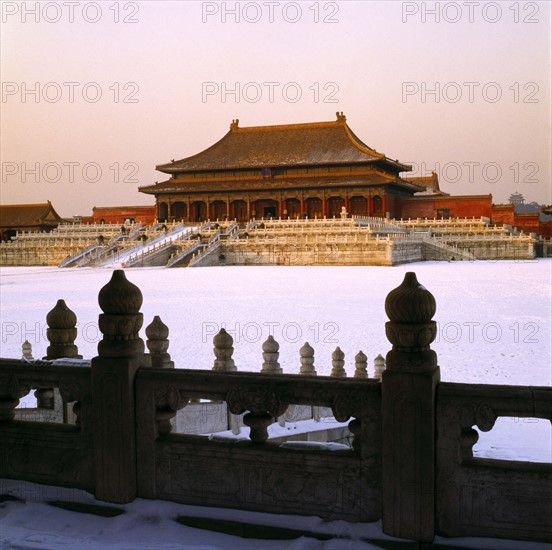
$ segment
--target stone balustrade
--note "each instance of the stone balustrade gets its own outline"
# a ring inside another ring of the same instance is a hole
[[[242,372],[233,359],[233,338],[222,329],[213,340],[215,358],[212,370],[175,369],[169,353],[169,330],[157,316],[146,329],[147,344],[140,338],[142,293],[119,269],[99,292],[99,326],[104,338],[98,343],[98,354],[89,363],[75,358],[74,328],[77,318],[61,300],[48,315],[49,357],[74,357],[35,361],[27,345],[22,360],[0,359],[0,477],[86,489],[106,502],[125,503],[139,496],[206,506],[222,506],[270,512],[317,515],[323,518],[381,522],[388,535],[430,543],[435,535],[504,537],[522,540],[552,541],[552,465],[474,458],[471,450],[477,438],[474,426],[490,431],[498,415],[552,419],[552,388],[441,383],[437,358],[430,346],[436,335],[435,298],[417,280],[414,273],[407,273],[402,284],[387,295],[385,308],[389,321],[384,328],[392,346],[385,359],[376,357],[373,378],[367,377],[367,356],[360,351],[354,356],[354,377],[344,377],[344,354],[338,347],[332,355],[332,376],[316,375],[315,350],[306,342],[299,351],[300,375],[281,373],[278,342],[269,337],[259,351],[260,372]],[[349,429],[352,444],[330,451],[322,445],[272,442],[267,433],[272,425],[283,422],[291,407],[326,411]],[[178,412],[208,404],[224,404],[231,418],[241,418],[249,430],[247,440],[179,433],[175,428]],[[71,409],[75,422],[50,423],[17,415],[17,403],[34,388],[48,390],[38,397],[40,409],[51,406],[50,387],[57,391],[65,409]]]
[[[442,225],[446,226],[477,225],[488,225],[488,218],[476,218],[474,217],[470,218],[464,217],[466,218],[455,218],[441,219],[435,218],[397,219],[393,220],[394,223],[406,226],[437,226]]]
[[[381,218],[353,216],[341,218],[297,219],[253,219],[244,230],[234,221],[207,221],[194,231],[209,248],[197,251],[193,262],[175,262],[175,264],[199,266],[228,264],[239,265],[391,265],[425,260],[518,259],[531,259],[536,256],[537,242],[533,237],[514,232],[505,227],[490,227],[487,219],[448,219],[389,220]],[[180,251],[171,245],[164,245],[165,254],[160,250],[143,250],[161,237],[173,235],[178,247],[185,236],[177,234],[185,227],[181,222],[147,227],[133,226],[131,234],[114,242],[121,234],[120,225],[64,225],[50,233],[21,233],[15,241],[0,244],[0,265],[59,265],[101,265],[117,260],[123,253],[135,252],[125,266],[144,265],[166,265]],[[330,253],[313,255],[309,249],[311,243],[336,245]],[[424,247],[420,239],[423,233],[444,243],[438,250],[435,246]],[[392,241],[384,251],[377,246],[380,239]],[[469,250],[454,254],[448,246]],[[262,252],[247,247],[261,245],[267,247]],[[106,244],[97,245],[100,236],[106,240]],[[285,256],[294,256],[294,261],[288,261]],[[138,245],[133,238],[143,238]],[[302,246],[306,248],[305,253],[299,251]]]
[[[14,240],[0,243],[0,265],[60,265],[63,261],[64,265],[95,265],[106,259],[122,253],[136,245],[136,239],[145,236],[146,242],[150,242],[162,235],[176,231],[183,228],[182,224],[170,223],[161,225],[157,224],[146,227],[136,224],[125,226],[124,239],[115,241],[117,237],[122,236],[121,224],[61,224],[51,232],[18,232]]]
[[[552,422],[552,388],[442,383],[438,387],[436,407],[437,432],[436,462],[438,466],[436,474],[436,483],[439,490],[439,505],[436,509],[436,522],[440,532],[447,536],[463,537],[475,532],[484,537],[495,537],[500,532],[503,538],[518,538],[521,531],[528,540],[552,540],[552,486],[552,464],[475,458],[472,450],[479,437],[475,427],[485,432],[491,430],[498,417],[533,418]],[[535,506],[525,506],[531,502]]]

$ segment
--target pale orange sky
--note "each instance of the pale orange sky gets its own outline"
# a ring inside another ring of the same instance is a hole
[[[65,2],[2,2],[1,63],[2,96],[1,159],[2,164],[1,203],[52,201],[60,215],[90,214],[93,206],[153,203],[153,197],[138,193],[137,187],[165,179],[165,175],[155,171],[155,165],[197,153],[222,137],[235,117],[241,126],[334,120],[336,111],[343,111],[352,129],[365,143],[390,157],[418,167],[416,173],[438,171],[442,189],[452,194],[493,194],[494,203],[505,202],[515,189],[523,193],[527,201],[551,203],[551,14],[549,2],[480,2],[469,10],[466,2],[277,2],[269,6],[266,2],[80,2],[72,14]],[[238,3],[240,22],[229,12]],[[439,22],[428,10],[438,6]],[[230,92],[238,83],[239,100]],[[437,88],[440,94],[421,93]],[[292,102],[298,90],[302,98]],[[36,15],[28,11],[40,6]],[[270,81],[275,95],[270,98]]]

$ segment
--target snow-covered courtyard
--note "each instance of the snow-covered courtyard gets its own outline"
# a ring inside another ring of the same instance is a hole
[[[144,327],[158,314],[170,330],[170,352],[177,368],[210,369],[213,365],[212,338],[222,326],[234,337],[234,358],[239,370],[259,371],[262,363],[261,345],[271,333],[280,344],[280,362],[287,374],[299,371],[299,349],[306,340],[315,348],[315,364],[318,374],[327,375],[331,369],[331,353],[338,346],[345,352],[346,370],[352,376],[354,368],[354,356],[361,348],[369,357],[369,372],[373,375],[373,358],[380,353],[384,356],[391,347],[385,336],[384,300],[388,292],[400,284],[406,271],[415,271],[420,282],[434,294],[437,304],[438,337],[432,346],[437,352],[443,381],[524,385],[550,385],[552,380],[551,361],[551,295],[552,261],[540,259],[535,261],[469,262],[458,263],[430,262],[391,267],[235,267],[180,269],[144,268],[126,270],[127,278],[139,286],[143,294]],[[77,345],[84,358],[94,357],[100,336],[97,321],[100,311],[97,301],[98,290],[110,279],[110,271],[101,269],[1,268],[2,357],[20,358],[23,340],[31,341],[35,358],[46,353],[46,314],[61,297],[78,317]]]

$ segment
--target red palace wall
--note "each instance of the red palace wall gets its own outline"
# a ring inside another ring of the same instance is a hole
[[[493,225],[504,225],[502,224],[514,225],[514,204],[508,204],[506,205],[493,205],[491,218]]]
[[[552,222],[548,221],[540,224],[538,232],[541,236],[548,239],[552,238]]]
[[[520,213],[515,215],[513,226],[514,225],[518,230],[522,230],[526,233],[536,233],[546,238],[552,238],[552,222],[539,222],[539,213]]]
[[[401,200],[398,217],[407,218],[435,218],[439,217],[438,210],[449,210],[449,217],[468,218],[479,218],[482,216],[491,218],[492,214],[492,195],[479,195],[477,196],[423,196],[406,199]]]
[[[514,213],[514,205],[509,204],[507,205],[493,205],[493,209],[491,218],[493,224],[498,225],[508,224],[514,226],[516,229],[524,231],[526,233],[536,233],[546,238],[552,238],[552,222],[540,222],[538,213]]]
[[[539,213],[525,213],[523,214],[519,213],[515,215],[514,222],[514,226],[526,232],[537,232],[540,226],[539,217]]]
[[[101,223],[103,219],[103,223],[123,223],[128,219],[134,219],[135,223],[152,224],[156,219],[156,205],[151,206],[134,206],[94,207],[92,215],[92,223]]]
[[[397,201],[397,218],[430,218],[439,217],[437,211],[441,209],[449,209],[449,217],[468,218],[478,218],[482,216],[490,218],[492,224],[499,226],[505,224],[511,225],[527,233],[536,233],[546,238],[552,238],[552,222],[540,222],[538,213],[514,213],[514,205],[492,205],[492,195],[481,195],[483,196],[416,197]]]

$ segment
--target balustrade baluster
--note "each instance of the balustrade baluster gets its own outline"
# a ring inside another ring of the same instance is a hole
[[[301,347],[300,352],[300,374],[305,375],[317,375],[315,368],[314,363],[314,349],[310,346],[308,342],[304,342],[306,343]]]
[[[331,377],[346,377],[347,375],[344,369],[344,365],[345,363],[344,359],[345,355],[343,351],[338,346],[332,354],[332,366]]]
[[[213,338],[214,352],[216,358],[214,362],[213,370],[223,372],[231,372],[237,370],[232,355],[234,350],[233,345],[233,337],[222,327],[218,334]]]
[[[355,357],[355,367],[354,378],[361,379],[368,378],[367,367],[367,356],[360,350]]]

